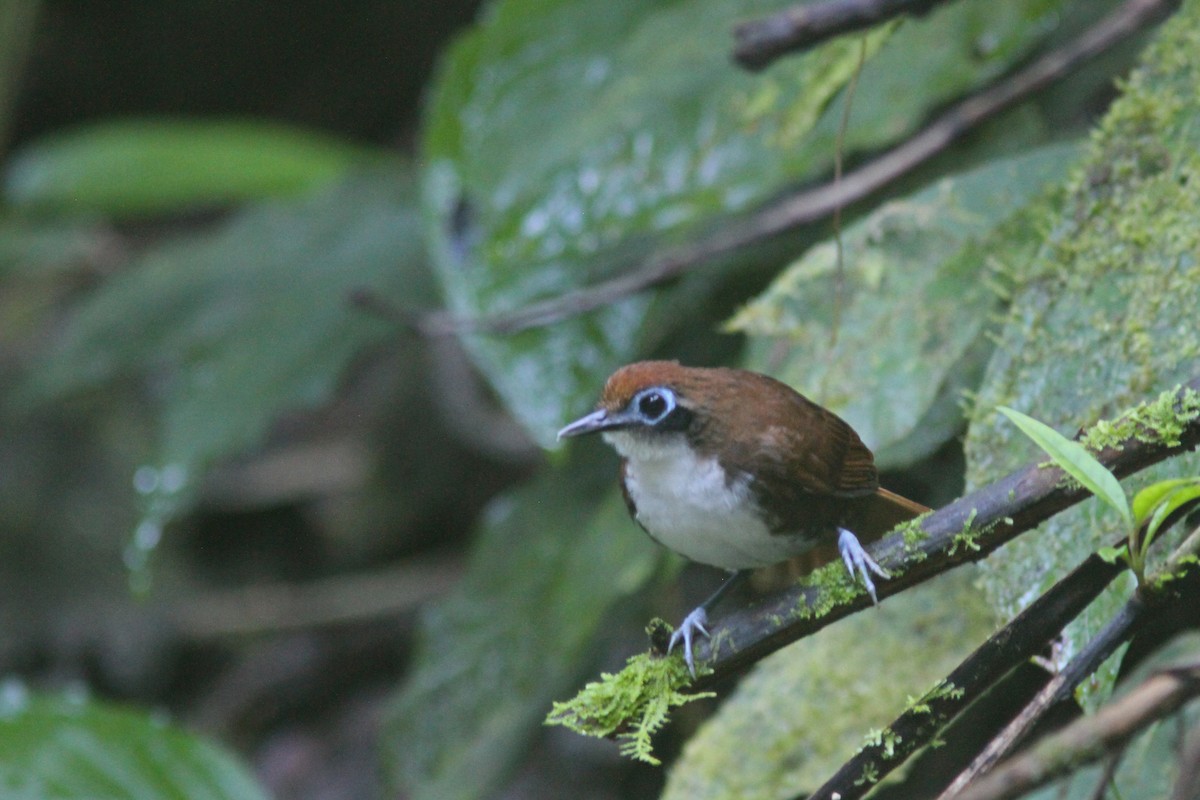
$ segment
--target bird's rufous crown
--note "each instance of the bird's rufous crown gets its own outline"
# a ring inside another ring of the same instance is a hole
[[[639,391],[654,386],[666,386],[677,388],[687,383],[688,368],[682,366],[676,361],[643,361],[630,364],[620,368],[609,377],[600,396],[600,406],[610,410],[622,409]]]

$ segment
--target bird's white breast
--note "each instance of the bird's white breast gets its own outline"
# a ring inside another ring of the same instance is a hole
[[[730,569],[763,567],[780,562],[808,548],[795,537],[772,534],[760,519],[750,488],[750,475],[728,476],[715,457],[700,457],[682,438],[651,442],[622,431],[604,433],[606,440],[626,458],[625,486],[635,506],[638,522],[660,543],[694,561]]]

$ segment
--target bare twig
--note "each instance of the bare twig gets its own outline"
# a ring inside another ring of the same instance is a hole
[[[827,216],[865,198],[932,158],[969,130],[1042,89],[1174,8],[1179,0],[1130,0],[1060,49],[1045,54],[1029,66],[957,104],[903,144],[851,172],[839,182],[792,195],[691,244],[657,255],[618,277],[511,311],[485,317],[463,318],[444,311],[425,314],[399,311],[388,315],[421,335],[506,334],[549,325],[605,306],[639,292],[676,279],[715,258],[771,238]]]
[[[834,208],[832,221],[836,250],[836,263],[833,298],[831,334],[827,349],[827,359],[832,359],[835,355],[835,348],[841,324],[841,317],[845,286],[844,250],[842,232],[842,217],[843,207]],[[844,104],[835,142],[833,186],[838,185],[842,179],[845,142],[858,81],[866,59],[867,49],[867,42],[865,37],[860,40],[858,60],[855,69],[846,88]],[[834,370],[828,369],[826,374],[833,374]]]
[[[1200,693],[1200,662],[1157,672],[1123,698],[1108,705],[1093,715],[1081,718],[1060,732],[1045,738],[1028,751],[1006,763],[957,796],[955,800],[1011,800],[1047,783],[1087,760],[1091,760],[1120,745],[1150,724],[1169,715]]]
[[[198,639],[302,629],[358,621],[409,612],[425,601],[448,590],[461,575],[462,563],[449,559],[425,559],[374,572],[329,578],[304,584],[273,584],[232,589],[193,596],[168,610],[168,617],[185,636]]]
[[[745,68],[756,71],[764,68],[785,53],[805,49],[828,38],[870,27],[903,14],[919,16],[947,0],[830,0],[826,2],[791,7],[770,16],[741,23],[734,28],[735,46],[734,59]]]
[[[1096,782],[1090,800],[1105,800],[1120,763],[1123,751],[1118,750],[1107,755],[1102,772]]]
[[[903,533],[892,534],[875,545],[874,556],[896,576],[878,586],[880,597],[894,594],[963,563],[980,560],[998,547],[1060,511],[1091,495],[1064,478],[1060,469],[1033,463],[928,515],[920,522],[922,540],[906,543]],[[713,636],[695,646],[696,657],[712,668],[714,672],[697,680],[693,688],[704,691],[774,651],[870,605],[870,598],[862,593],[849,602],[836,603],[823,614],[814,611],[829,604],[819,586],[796,585],[771,594],[750,608],[738,609],[722,617],[712,629]],[[1200,416],[1185,422],[1178,446],[1140,440],[1136,435],[1117,448],[1106,448],[1096,457],[1120,477],[1200,445]],[[1180,393],[1200,390],[1200,377],[1196,377]]]
[[[1180,755],[1180,767],[1177,780],[1172,792],[1170,800],[1200,800],[1200,726],[1196,726],[1190,733]]]
[[[842,183],[843,205],[852,202],[887,184],[944,149],[953,141],[985,120],[1059,79],[1069,72],[1160,17],[1177,4],[1176,0],[1130,0],[1063,47],[1045,54],[1025,68],[956,105],[923,130],[895,149],[848,175]],[[760,237],[782,231],[811,220],[816,207],[811,197],[800,194],[758,215],[755,221]]]

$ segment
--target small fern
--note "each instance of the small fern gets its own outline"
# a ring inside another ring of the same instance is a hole
[[[653,755],[652,736],[668,722],[670,710],[698,699],[715,696],[712,692],[688,693],[682,691],[692,680],[682,659],[642,653],[631,657],[622,671],[616,674],[602,673],[600,681],[589,683],[571,700],[554,704],[544,723],[550,725],[561,725],[583,735],[606,738],[615,734],[621,742],[619,752],[624,756],[655,765],[662,763]]]

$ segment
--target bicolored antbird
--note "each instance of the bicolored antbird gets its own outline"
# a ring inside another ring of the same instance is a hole
[[[872,576],[889,577],[861,546],[858,536],[875,539],[896,525],[929,509],[880,487],[872,453],[845,421],[775,379],[751,371],[723,368],[692,368],[666,361],[646,361],[623,366],[608,379],[596,409],[558,431],[559,439],[598,432],[622,456],[621,483],[631,515],[656,541],[692,560],[737,572],[735,576],[797,556],[820,544],[836,542],[845,565],[875,599]],[[707,612],[734,582],[733,578],[687,617],[671,637],[672,649],[682,640],[687,667],[695,674],[692,645],[696,633],[707,635]]]

